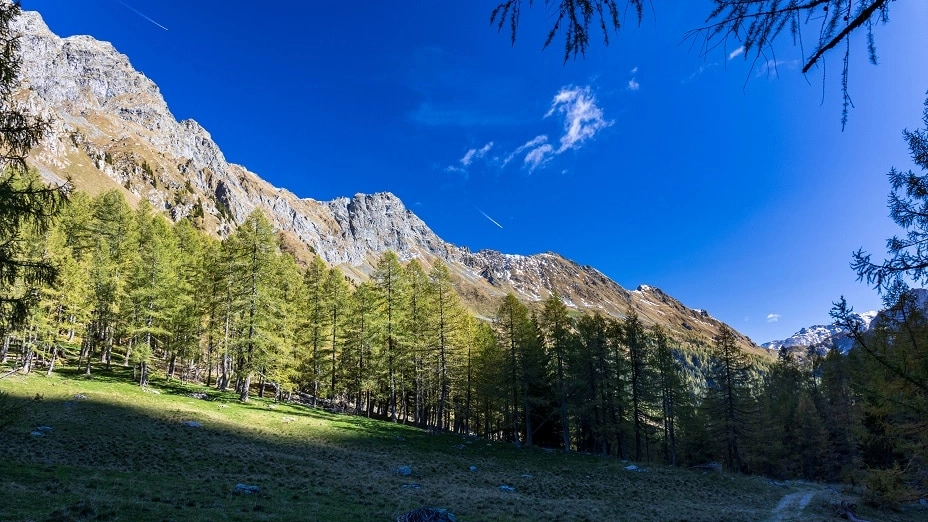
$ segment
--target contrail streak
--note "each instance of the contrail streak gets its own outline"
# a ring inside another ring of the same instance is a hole
[[[484,212],[480,209],[480,208],[476,207],[474,208],[487,219],[494,224],[500,228],[503,229],[504,227],[499,223]]]
[[[167,31],[168,31],[168,28],[162,25],[146,15],[142,13],[136,9],[121,1],[118,2],[135,13],[149,21],[155,25]]]

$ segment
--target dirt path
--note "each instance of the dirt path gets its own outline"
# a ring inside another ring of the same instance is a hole
[[[777,522],[783,522],[799,520],[803,519],[802,512],[809,504],[817,492],[808,490],[788,494],[784,496],[773,510],[770,520]]]

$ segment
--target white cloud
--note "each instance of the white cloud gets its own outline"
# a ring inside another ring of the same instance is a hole
[[[524,165],[528,167],[530,172],[543,165],[550,160],[555,153],[553,146],[547,143],[545,143],[528,152],[524,159]]]
[[[469,149],[461,159],[459,160],[461,164],[465,166],[469,166],[472,162],[475,155],[477,153],[477,149]]]
[[[634,91],[638,91],[640,89],[640,85],[637,81],[636,78],[631,78],[633,79],[630,79],[627,85],[628,90]]]
[[[531,172],[547,164],[555,156],[570,150],[579,148],[603,129],[614,124],[614,121],[606,120],[590,87],[564,86],[554,97],[545,118],[560,114],[563,118],[563,132],[557,145],[553,144],[547,134],[540,134],[506,154],[494,155],[491,159],[488,155],[494,145],[493,140],[480,148],[469,148],[456,164],[445,168],[446,171],[467,175],[466,168],[473,164],[476,160],[485,158],[488,163],[503,168],[518,157],[522,156],[522,166]],[[637,90],[639,86],[634,77],[629,84],[630,89]],[[633,73],[638,70],[635,66]]]
[[[467,170],[463,168],[456,165],[450,165],[442,169],[446,172],[460,175],[464,177],[465,180],[468,176]]]
[[[778,322],[778,321],[781,317],[781,315],[776,313],[772,313],[768,314],[766,319],[768,323],[773,323]]]
[[[765,75],[777,78],[779,77],[779,67],[785,67],[788,69],[797,69],[799,62],[795,60],[786,61],[782,60],[776,60],[770,59],[759,67],[756,77],[760,77]]]
[[[630,74],[633,75],[637,74],[637,73],[639,69],[636,65],[632,70],[631,68]]]
[[[743,54],[745,50],[745,46],[741,46],[731,52],[728,56],[728,60],[731,60]]]
[[[602,109],[597,106],[597,101],[589,87],[570,87],[562,89],[553,99],[551,108],[545,116],[549,117],[556,112],[564,115],[564,134],[560,140],[560,148],[556,150],[556,155],[571,149],[578,148],[583,142],[594,137],[596,133],[605,128],[610,126],[615,122],[604,120]]]
[[[486,156],[495,143],[491,141],[479,149],[469,149],[465,154],[459,161],[465,167],[470,165],[475,159],[479,159]]]
[[[719,65],[718,63],[711,63],[702,65],[695,71],[686,79],[681,81],[681,84],[686,84],[691,82],[708,70]]]
[[[535,148],[548,142],[548,135],[539,135],[519,147],[506,156],[501,165],[505,166],[513,160],[517,156],[526,150]]]

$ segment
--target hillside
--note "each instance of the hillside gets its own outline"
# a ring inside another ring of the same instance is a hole
[[[0,446],[0,496],[4,520],[88,521],[93,520],[278,521],[301,520],[388,521],[411,509],[430,506],[448,509],[458,521],[577,520],[694,521],[833,520],[830,503],[842,500],[858,501],[854,494],[807,482],[775,483],[763,478],[645,465],[636,469],[625,462],[608,458],[531,449],[454,435],[432,435],[412,427],[262,400],[245,405],[215,390],[156,380],[149,389],[120,382],[129,377],[118,372],[88,379],[66,368],[52,377],[16,375],[0,380],[0,390],[29,405],[21,417],[2,434],[4,444]],[[917,520],[923,513],[912,510],[892,515],[899,521]],[[235,493],[238,485],[257,487],[255,493]],[[872,519],[873,512],[863,507],[859,515]]]
[[[439,258],[451,267],[458,291],[477,314],[491,315],[500,297],[511,291],[528,304],[537,302],[556,290],[573,310],[597,312],[621,318],[634,309],[647,324],[662,324],[677,337],[714,338],[723,324],[705,311],[689,308],[657,288],[642,286],[630,292],[594,268],[548,253],[525,256],[482,250],[477,252],[444,241],[392,193],[359,194],[326,202],[299,197],[285,189],[274,187],[243,166],[230,163],[205,129],[193,120],[176,121],[158,88],[110,44],[87,36],[59,37],[50,32],[37,12],[25,12],[15,23],[22,32],[22,97],[30,109],[53,120],[52,132],[28,160],[48,180],[72,179],[77,189],[93,194],[112,189],[121,190],[131,202],[145,199],[176,221],[187,216],[208,232],[223,238],[257,208],[264,211],[282,236],[286,248],[304,263],[314,252],[355,279],[365,280],[379,254],[392,249],[404,260],[417,258],[427,266]],[[744,347],[754,346],[749,338],[738,336]]]

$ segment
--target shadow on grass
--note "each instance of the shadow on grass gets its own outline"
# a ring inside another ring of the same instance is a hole
[[[132,374],[121,367],[109,373],[99,371],[89,378],[70,368],[51,378],[33,376],[0,383],[0,389],[23,399],[39,394],[47,399],[33,402],[23,417],[0,437],[0,500],[4,520],[83,520],[188,521],[389,520],[413,508],[437,506],[449,509],[461,520],[704,520],[766,520],[784,492],[757,479],[697,473],[654,466],[644,473],[627,472],[620,461],[598,457],[516,449],[511,445],[469,440],[457,435],[433,435],[409,426],[328,412],[306,406],[253,399],[246,404],[184,397],[193,392],[216,392],[201,387],[158,380],[151,387],[164,393],[151,394],[121,379]],[[804,520],[830,520],[830,514],[809,509]],[[235,494],[236,484],[258,486],[257,494]],[[410,466],[411,477],[394,473],[400,466]],[[52,428],[41,435],[32,434],[40,425]],[[88,394],[87,400],[74,400],[77,391]],[[514,486],[515,491],[501,490],[500,485]]]

